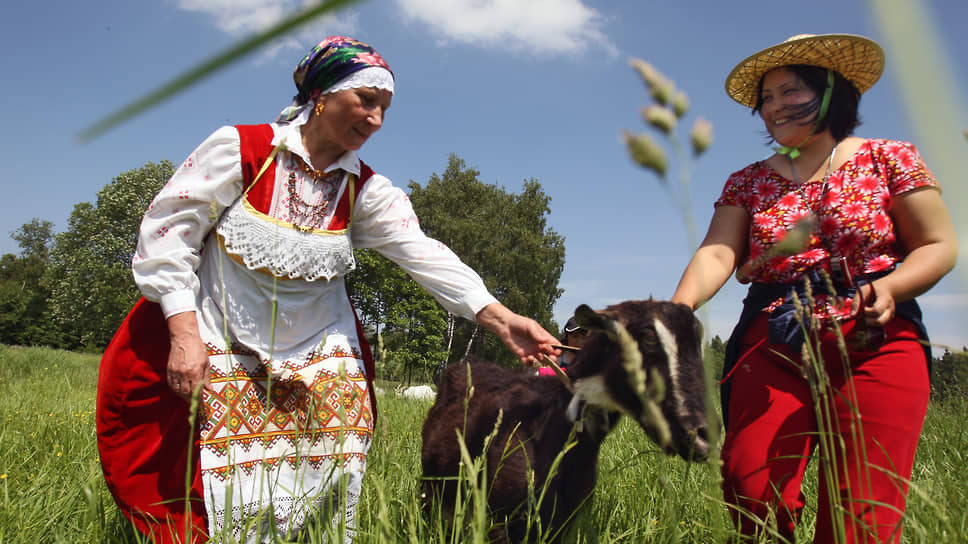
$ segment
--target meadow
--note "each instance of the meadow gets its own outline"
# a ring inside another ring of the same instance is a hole
[[[96,449],[94,413],[98,356],[46,349],[0,346],[0,539],[0,543],[142,543],[115,506],[103,482]],[[726,509],[721,501],[717,463],[691,464],[661,454],[635,425],[625,419],[605,441],[600,462],[598,493],[576,522],[568,541],[587,543],[715,543],[728,541],[733,535]],[[452,526],[422,514],[419,487],[420,428],[430,401],[407,401],[392,394],[393,384],[380,384],[390,393],[380,396],[380,412],[359,514],[358,543],[443,543],[486,542],[487,523],[472,503],[460,510],[464,522]],[[903,541],[911,543],[968,542],[968,400],[959,398],[932,404],[923,433],[913,477]],[[798,539],[809,542],[815,501],[809,501]],[[815,496],[816,478],[812,471],[807,480],[807,497]]]

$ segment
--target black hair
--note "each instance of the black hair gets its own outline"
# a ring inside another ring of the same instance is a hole
[[[861,124],[858,112],[858,108],[861,94],[853,83],[848,80],[837,71],[833,71],[834,83],[826,116],[818,124],[814,132],[819,133],[829,129],[836,142],[840,141],[853,134],[855,128]],[[816,98],[794,109],[794,119],[808,119],[803,124],[809,124],[814,122],[821,105],[822,98],[827,87],[827,68],[797,64],[783,67],[792,70],[797,77],[816,94]],[[762,91],[763,77],[757,85],[756,104],[752,111],[753,114],[760,114],[763,104]]]

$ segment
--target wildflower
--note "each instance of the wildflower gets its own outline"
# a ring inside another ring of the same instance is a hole
[[[5,473],[1,474],[0,475],[0,480],[6,480],[7,478],[7,474]]]
[[[624,139],[629,152],[631,156],[639,165],[653,170],[658,173],[664,179],[667,167],[667,160],[665,152],[650,136],[643,134],[635,135],[626,131],[624,135]]]
[[[694,124],[691,134],[691,141],[694,153],[697,156],[703,153],[711,144],[713,140],[713,126],[709,121],[703,118],[698,118]]]
[[[677,117],[675,113],[666,107],[657,105],[651,105],[642,109],[642,116],[645,121],[652,126],[662,131],[666,134],[671,134],[675,128]]]

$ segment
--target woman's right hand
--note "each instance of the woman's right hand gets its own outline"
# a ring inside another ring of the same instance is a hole
[[[167,380],[169,386],[175,394],[189,402],[194,391],[200,386],[208,388],[210,384],[209,362],[206,348],[201,339],[198,329],[197,321],[195,312],[185,312],[170,316],[167,320],[168,324],[170,343],[170,351],[167,369]]]

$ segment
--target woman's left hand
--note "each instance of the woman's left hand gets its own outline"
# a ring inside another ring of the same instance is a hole
[[[498,336],[525,365],[532,366],[540,362],[542,355],[547,355],[556,360],[560,352],[551,346],[559,341],[533,319],[515,313],[500,303],[491,303],[479,312],[476,317],[477,322]]]
[[[853,300],[851,311],[851,317],[855,317],[862,312],[865,322],[868,326],[884,327],[895,315],[896,309],[896,302],[890,291],[884,283],[874,282],[860,286],[858,291]]]

